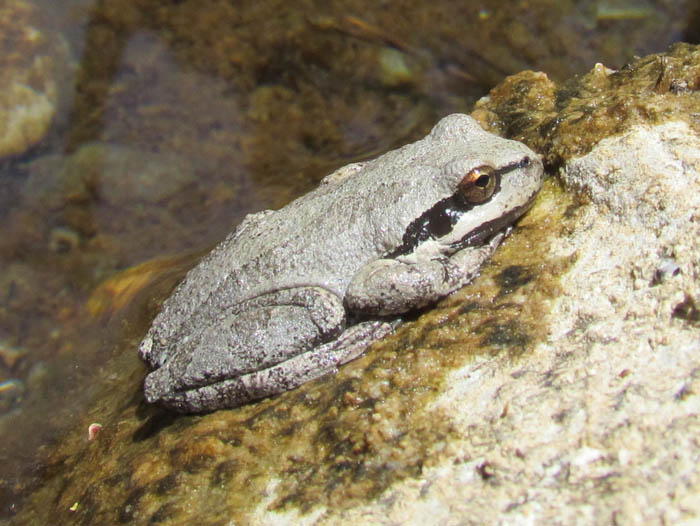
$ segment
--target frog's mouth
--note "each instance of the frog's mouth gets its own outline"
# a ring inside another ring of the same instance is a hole
[[[484,223],[469,232],[456,242],[449,243],[449,252],[453,253],[468,247],[478,246],[486,243],[498,233],[503,231],[514,223],[531,208],[538,193],[536,190],[523,205],[514,208],[507,213],[490,221]]]

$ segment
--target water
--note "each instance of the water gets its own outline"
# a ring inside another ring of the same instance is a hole
[[[634,56],[660,51],[673,41],[697,37],[693,24],[700,16],[689,2],[616,1],[596,2],[499,2],[490,7],[481,2],[404,2],[397,4],[361,1],[332,4],[307,1],[292,7],[281,1],[243,2],[65,1],[59,5],[45,0],[27,23],[47,41],[39,56],[52,61],[47,79],[22,78],[28,94],[54,93],[51,125],[26,151],[10,151],[0,163],[1,276],[0,281],[0,501],[0,519],[20,511],[23,497],[47,480],[44,459],[52,455],[67,434],[91,421],[115,422],[123,409],[142,403],[140,385],[145,372],[136,355],[136,345],[164,296],[191,265],[250,212],[280,206],[311,188],[335,167],[377,154],[422,136],[439,117],[455,111],[469,112],[474,101],[509,74],[525,69],[542,70],[557,81],[588,70],[596,61],[618,68]],[[16,14],[4,19],[2,9],[25,9],[20,2],[6,0],[0,9],[3,61],[27,51],[18,43]],[[0,101],[15,110],[26,107],[25,100]]]

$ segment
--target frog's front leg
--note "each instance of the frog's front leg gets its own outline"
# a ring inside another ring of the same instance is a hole
[[[506,234],[500,233],[493,237],[486,245],[462,249],[451,256],[422,257],[414,259],[378,259],[364,266],[353,278],[346,293],[345,304],[349,312],[384,316],[400,314],[432,303],[471,282],[483,264],[496,249]]]
[[[345,311],[338,296],[320,287],[298,287],[271,292],[226,309],[210,324],[177,343],[168,360],[145,379],[146,399],[182,411],[204,411],[240,405],[249,401],[285,391],[333,370],[339,365],[357,356],[374,340],[389,332],[382,322],[367,322],[345,329]]]

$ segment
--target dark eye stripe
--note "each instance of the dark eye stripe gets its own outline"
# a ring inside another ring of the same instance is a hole
[[[497,186],[490,198],[480,204],[471,204],[467,202],[459,191],[439,201],[413,221],[407,228],[403,236],[401,245],[385,255],[384,258],[394,258],[411,253],[419,244],[428,239],[437,239],[450,233],[455,225],[463,215],[476,207],[485,205],[499,192],[501,175],[517,169],[527,167],[531,162],[528,156],[519,161],[505,166],[494,172],[497,178]],[[474,239],[474,232],[470,232],[465,238]],[[462,240],[457,244],[462,245]],[[507,216],[511,216],[510,212]]]
[[[385,256],[387,258],[393,258],[410,253],[422,242],[430,238],[435,239],[448,234],[462,215],[472,209],[474,205],[465,204],[459,192],[439,201],[410,224],[403,235],[401,245]]]

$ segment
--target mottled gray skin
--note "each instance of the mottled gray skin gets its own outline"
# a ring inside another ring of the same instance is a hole
[[[542,185],[542,166],[536,154],[522,144],[488,134],[469,116],[457,114],[443,118],[425,138],[367,162],[345,166],[324,179],[318,188],[277,211],[266,211],[248,216],[237,229],[194,268],[165,303],[139,348],[142,358],[154,369],[145,380],[146,399],[182,412],[199,412],[231,407],[294,388],[360,355],[369,344],[392,330],[387,318],[431,303],[468,283],[504,237],[499,233],[527,209]],[[500,185],[490,200],[467,211],[445,236],[420,242],[410,253],[383,259],[400,245],[408,226],[441,199],[453,194],[464,175],[481,164],[497,168],[518,165],[501,176]],[[458,249],[450,245],[475,233],[487,243]]]

